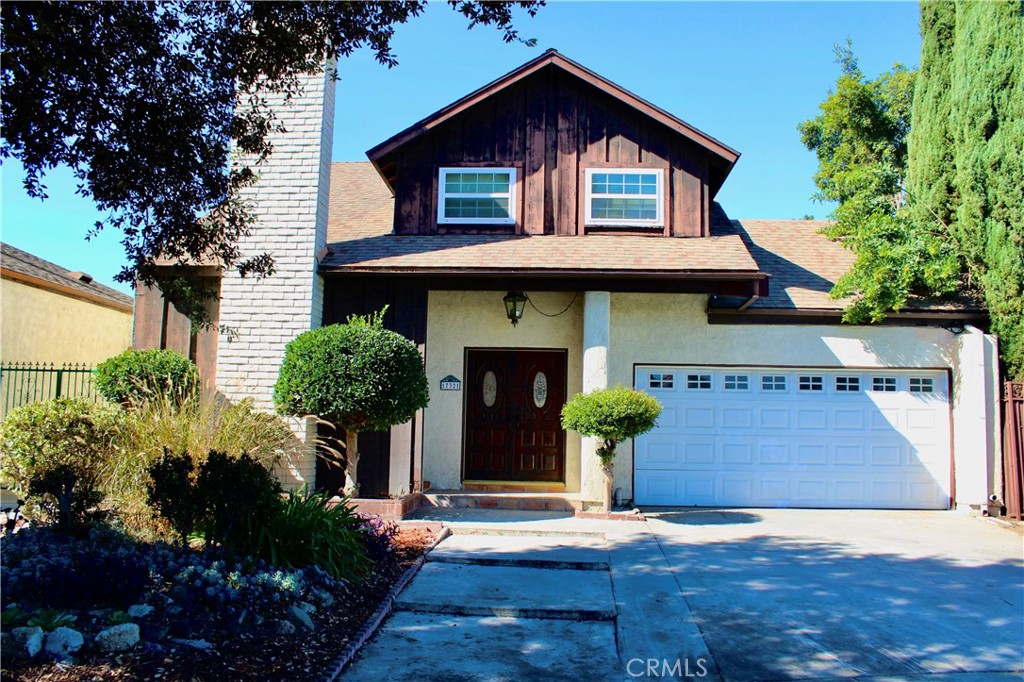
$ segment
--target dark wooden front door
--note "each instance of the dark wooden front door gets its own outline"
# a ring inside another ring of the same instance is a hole
[[[502,350],[469,350],[467,354],[466,409],[464,441],[464,479],[475,480],[564,482],[565,434],[561,426],[560,413],[566,398],[566,351]]]

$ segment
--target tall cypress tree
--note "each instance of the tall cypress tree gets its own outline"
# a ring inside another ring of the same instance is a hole
[[[994,2],[957,2],[951,62],[951,83],[946,96],[949,103],[955,173],[955,211],[954,230],[974,284],[980,288],[991,317],[993,331],[999,335],[1003,358],[1010,376],[1024,379],[1024,0]],[[942,144],[942,140],[929,140],[929,145]]]
[[[932,2],[921,2],[920,13],[922,41],[921,59],[916,82],[911,117],[911,128],[908,138],[909,163],[907,184],[912,220],[922,226],[933,225],[936,231],[946,232],[953,222],[955,209],[954,164],[952,143],[950,90],[955,19],[955,4],[946,1]]]

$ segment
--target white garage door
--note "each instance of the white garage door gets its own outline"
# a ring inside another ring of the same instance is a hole
[[[634,443],[634,486],[636,503],[650,505],[944,509],[949,507],[951,471],[950,427],[947,372],[928,370],[839,370],[769,368],[638,366],[634,385],[653,394],[665,407],[656,428]]]

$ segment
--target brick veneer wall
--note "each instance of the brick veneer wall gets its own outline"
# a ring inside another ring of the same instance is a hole
[[[274,152],[259,170],[259,183],[246,190],[257,220],[251,235],[240,243],[244,254],[270,253],[275,261],[275,275],[263,279],[241,278],[236,271],[226,272],[222,281],[219,323],[233,332],[219,335],[217,353],[217,381],[219,390],[232,402],[251,397],[258,408],[273,411],[272,393],[286,344],[300,333],[321,325],[324,281],[316,272],[317,256],[326,245],[328,200],[332,148],[335,84],[328,71],[305,78],[303,94],[286,103],[279,99],[275,112],[287,132],[273,134]],[[278,474],[288,486],[313,485],[315,473],[313,446],[316,430],[312,420],[292,420],[295,432],[305,445],[303,458],[282,464]]]

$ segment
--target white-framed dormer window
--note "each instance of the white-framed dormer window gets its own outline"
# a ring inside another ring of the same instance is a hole
[[[516,221],[516,188],[517,172],[515,168],[455,167],[439,169],[438,224],[478,224],[513,225]]]
[[[665,171],[661,169],[622,169],[588,168],[585,172],[586,225],[601,226],[630,226],[659,227],[664,226],[664,197]]]

